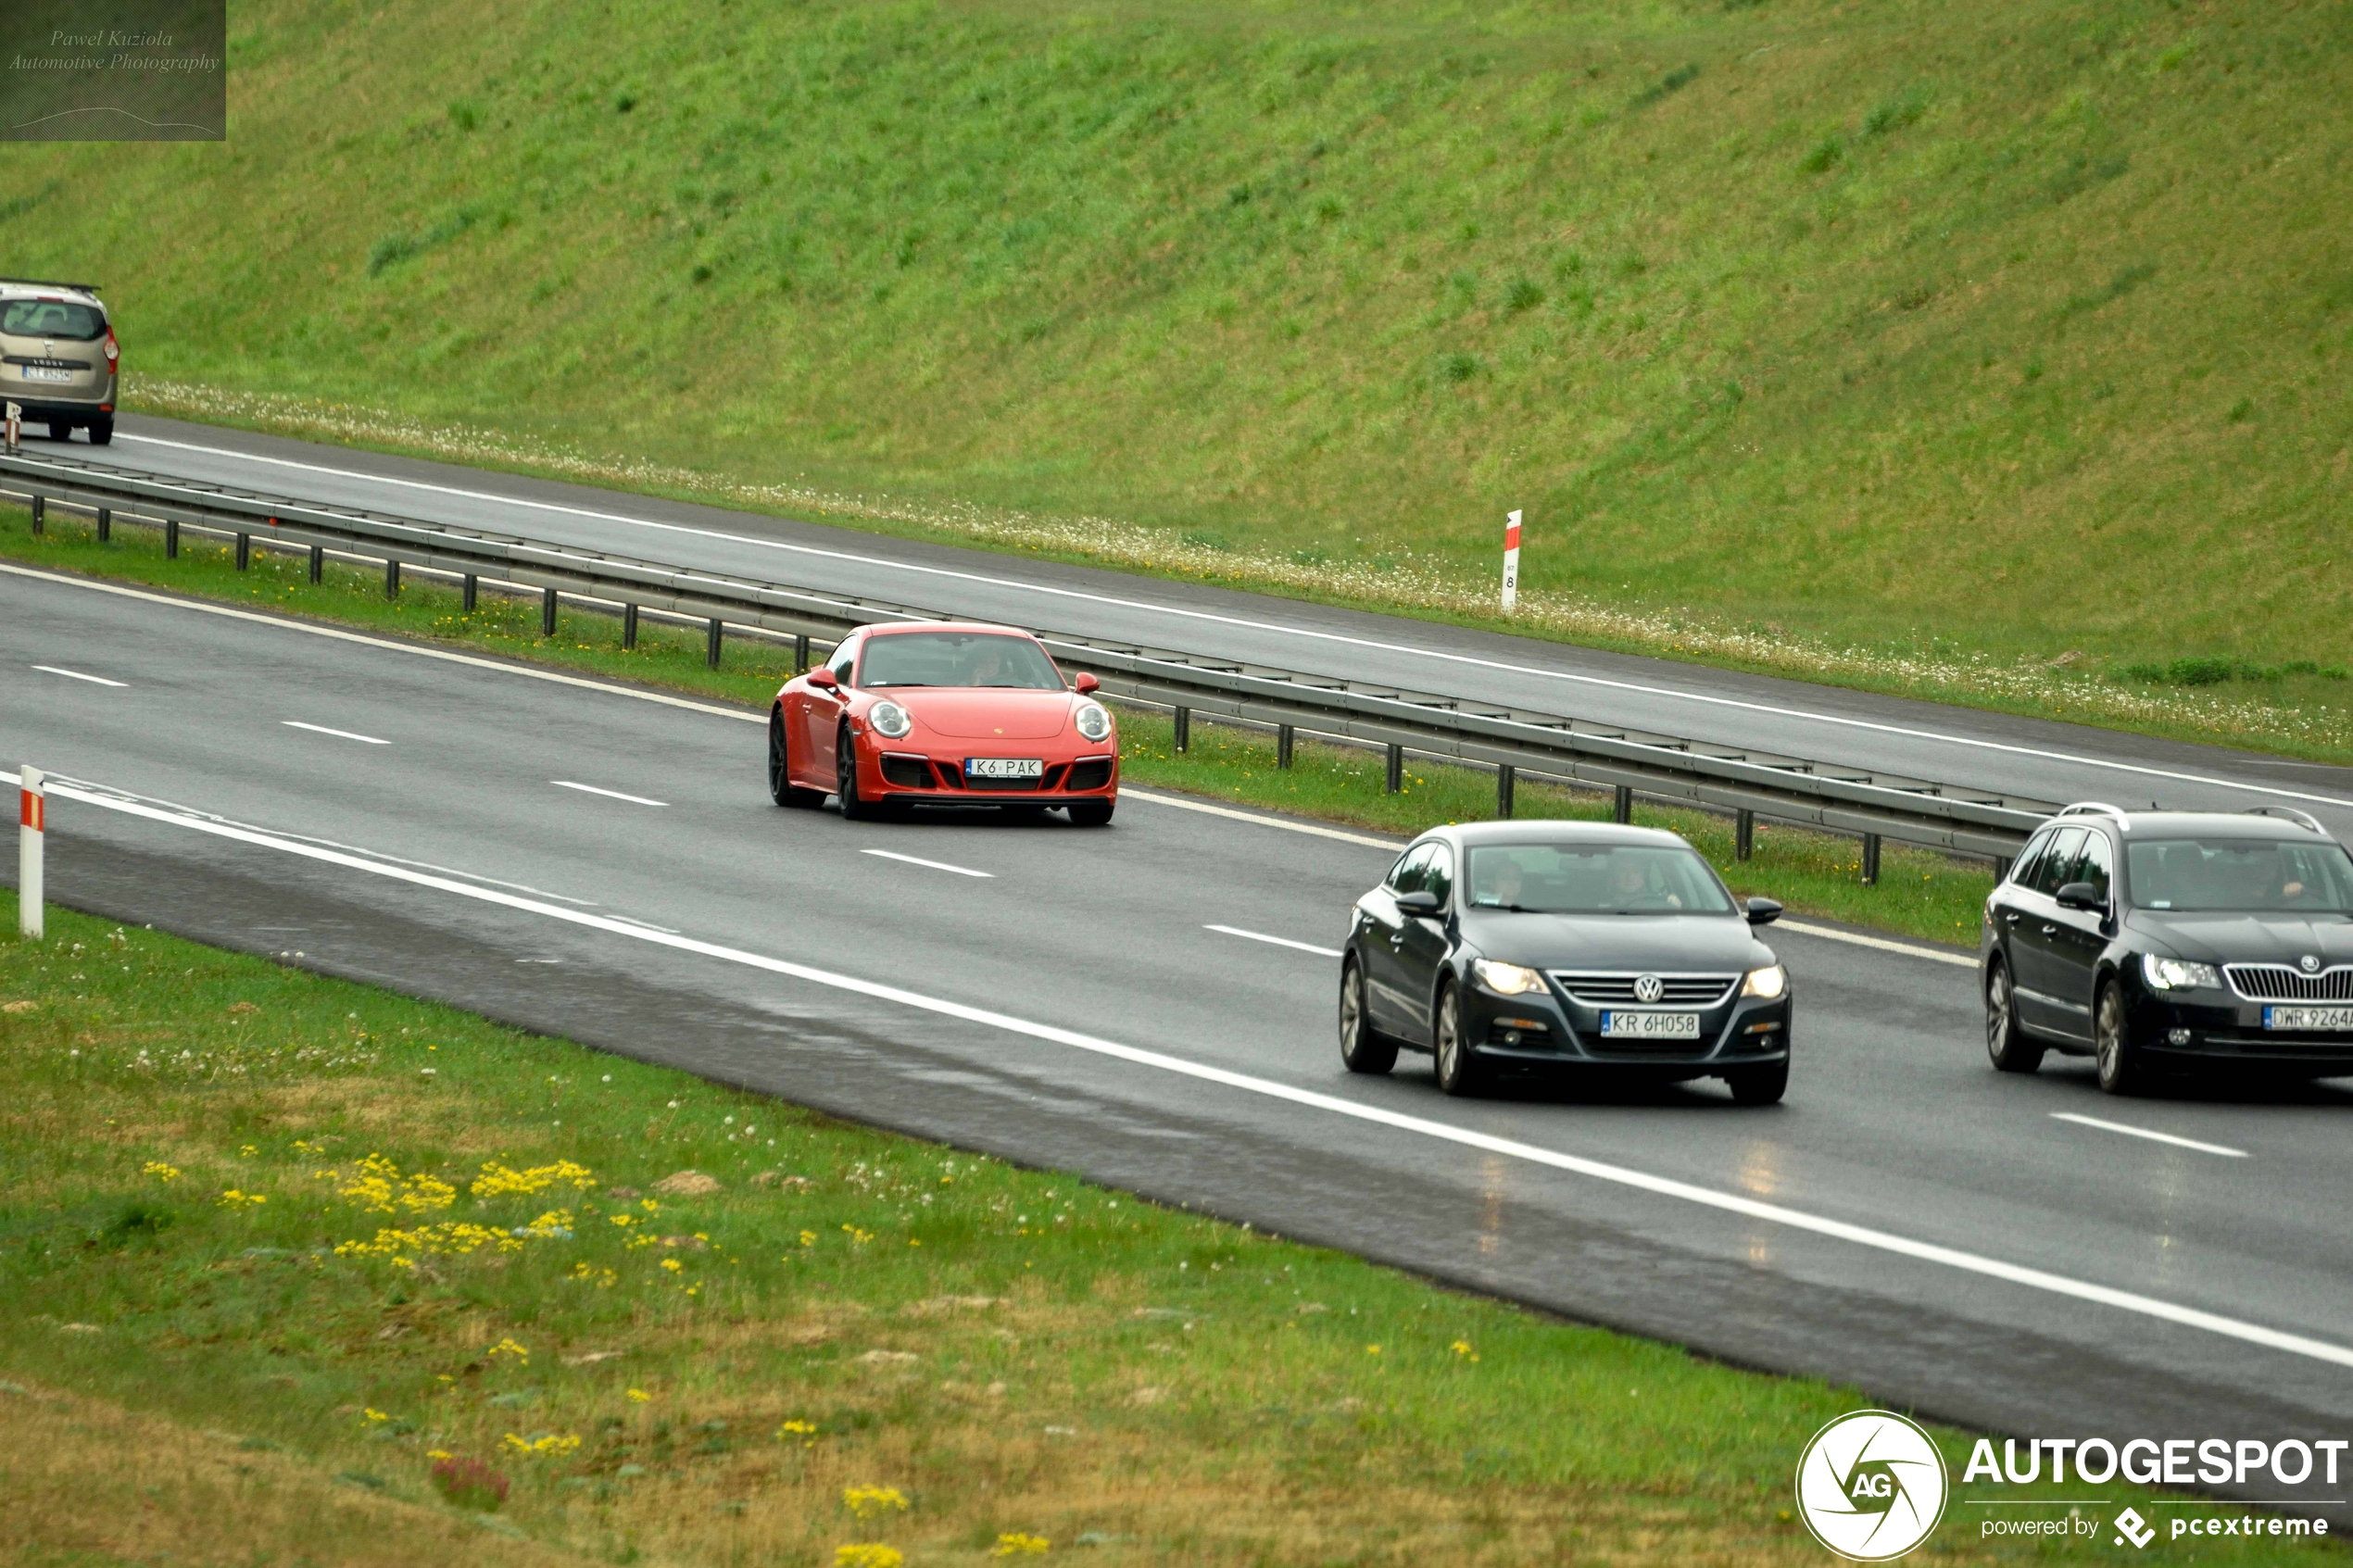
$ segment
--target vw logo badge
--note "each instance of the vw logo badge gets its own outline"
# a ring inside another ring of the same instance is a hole
[[[1664,987],[1661,979],[1655,975],[1644,974],[1634,982],[1633,994],[1636,1000],[1645,1004],[1657,1003],[1663,994]]]
[[[2301,967],[2306,973],[2312,973],[2317,972],[2321,966],[2321,960],[2316,956],[2307,954],[2300,960]]]

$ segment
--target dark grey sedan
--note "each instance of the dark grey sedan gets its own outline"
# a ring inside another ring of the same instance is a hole
[[[1793,1003],[1788,974],[1752,931],[1779,916],[1780,905],[1759,897],[1739,906],[1705,860],[1676,834],[1600,822],[1502,822],[1435,828],[1410,845],[1382,884],[1356,901],[1342,959],[1339,1018],[1342,1059],[1351,1072],[1389,1073],[1402,1048],[1433,1053],[1440,1087],[1453,1096],[1473,1092],[1499,1072],[1593,1071],[1667,1081],[1722,1077],[1740,1104],[1768,1104],[1782,1098],[1788,1080]]]

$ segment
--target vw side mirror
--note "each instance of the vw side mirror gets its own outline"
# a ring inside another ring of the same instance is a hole
[[[1408,918],[1435,918],[1439,912],[1440,901],[1436,894],[1426,891],[1414,891],[1396,895],[1395,904],[1401,913]]]
[[[1097,677],[1088,672],[1080,672],[1074,678],[1074,690],[1079,695],[1087,695],[1097,691],[1100,687],[1101,684]]]
[[[2107,902],[2094,884],[2084,882],[2076,882],[2062,885],[2056,891],[2055,900],[2062,909],[2106,913]]]
[[[820,666],[808,673],[807,682],[812,688],[830,692],[837,690],[839,684],[838,679],[829,667]]]
[[[1760,926],[1771,923],[1781,915],[1784,907],[1779,902],[1763,897],[1753,897],[1746,900],[1745,918],[1752,926]]]

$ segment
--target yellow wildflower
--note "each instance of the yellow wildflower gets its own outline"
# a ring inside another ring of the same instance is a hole
[[[634,1402],[641,1403],[650,1401],[652,1396],[645,1390],[632,1387],[626,1391],[626,1398]]]
[[[903,1555],[894,1548],[880,1543],[853,1543],[837,1546],[835,1560],[836,1568],[900,1568],[904,1562]]]
[[[485,1353],[485,1360],[503,1354],[513,1355],[520,1365],[528,1365],[529,1350],[510,1336],[505,1336]]]
[[[527,1438],[510,1433],[502,1439],[502,1449],[522,1457],[538,1458],[563,1457],[578,1449],[582,1440],[576,1436],[560,1436],[545,1434]]]
[[[245,1193],[238,1189],[231,1188],[223,1191],[217,1202],[219,1207],[234,1209],[250,1205],[264,1205],[268,1200],[265,1195]]]
[[[363,1419],[367,1422],[372,1424],[386,1422],[390,1419],[387,1413],[371,1408],[364,1408],[363,1412]]]
[[[778,1441],[790,1441],[799,1437],[804,1447],[813,1447],[821,1430],[815,1424],[801,1419],[792,1419],[782,1424],[774,1436]]]
[[[891,1512],[903,1512],[910,1507],[909,1499],[896,1488],[887,1486],[846,1486],[843,1495],[844,1503],[856,1517],[862,1519],[879,1516]]]
[[[666,1271],[673,1273],[683,1272],[683,1264],[678,1259],[671,1258],[661,1260],[661,1267]]]
[[[163,1182],[168,1183],[178,1178],[182,1173],[180,1170],[163,1161],[150,1160],[143,1166],[143,1173],[153,1176]]]
[[[520,1172],[495,1162],[483,1164],[481,1176],[471,1184],[469,1189],[478,1199],[510,1195],[528,1196],[566,1182],[580,1191],[594,1187],[597,1179],[589,1170],[567,1160],[548,1165],[535,1166]]]
[[[1025,1533],[1016,1532],[1000,1535],[989,1555],[998,1558],[1047,1553],[1051,1544],[1048,1538]]]

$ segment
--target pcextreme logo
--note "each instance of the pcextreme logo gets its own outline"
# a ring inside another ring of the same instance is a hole
[[[1796,1471],[1796,1497],[1801,1516],[1815,1537],[1831,1551],[1857,1562],[1881,1562],[1902,1557],[1928,1537],[1943,1515],[1948,1497],[1948,1478],[1942,1455],[1924,1429],[1897,1413],[1868,1409],[1838,1417],[1818,1431],[1804,1449]]]

